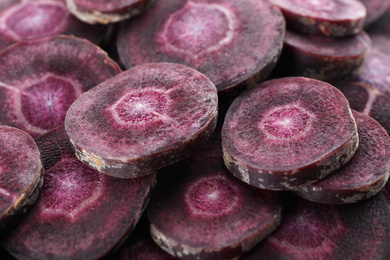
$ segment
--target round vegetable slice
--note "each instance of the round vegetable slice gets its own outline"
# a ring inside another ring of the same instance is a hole
[[[12,43],[47,36],[59,34],[71,34],[80,37],[86,38],[96,43],[100,43],[106,33],[107,28],[103,26],[93,26],[84,24],[71,14],[67,8],[65,2],[61,0],[37,0],[33,1],[25,0],[19,0],[9,3],[0,13],[0,49],[3,49]]]
[[[359,33],[362,29],[366,16],[366,9],[362,2],[355,0],[301,0],[272,0],[270,1],[281,9],[286,20],[287,27],[305,34],[316,35],[320,35],[334,37],[342,37]]]
[[[286,77],[265,82],[239,96],[230,107],[226,115],[222,131],[222,140],[225,164],[230,171],[239,179],[254,186],[265,189],[277,190],[294,189],[302,185],[307,185],[324,177],[339,168],[351,158],[358,146],[358,136],[355,122],[347,101],[340,91],[328,83],[303,77]]]
[[[356,79],[361,74],[366,57],[371,48],[371,41],[368,35],[364,31],[358,34],[350,37],[336,38],[317,36],[302,35],[293,31],[287,31],[284,43],[284,48],[283,55],[288,64],[283,64],[284,70],[287,65],[294,75],[308,77],[326,81],[342,79]]]
[[[307,260],[315,259],[330,260],[361,259],[389,259],[390,255],[390,251],[388,245],[390,237],[390,203],[382,192],[372,198],[359,203],[344,205],[329,205],[316,203],[301,199],[289,202],[290,207],[285,211],[285,216],[282,223],[279,228],[262,242],[253,250],[240,259],[247,260],[270,259],[296,260],[294,259]]]
[[[203,73],[213,81],[220,93],[229,92],[253,85],[266,77],[273,68],[279,56],[282,47],[285,30],[285,23],[280,10],[265,0],[243,0],[239,1],[229,0],[216,1],[212,0],[202,1],[188,1],[161,0],[156,2],[150,10],[124,24],[119,34],[117,43],[119,56],[124,66],[128,68],[145,63],[156,62],[171,62],[180,63],[194,68]]]
[[[277,228],[280,223],[282,206],[279,193],[257,189],[239,181],[228,172],[223,163],[220,146],[212,146],[203,149],[185,161],[164,169],[158,173],[158,184],[148,207],[147,212],[151,225],[150,229],[153,240],[168,253],[181,259],[233,259],[247,251]]]
[[[120,244],[134,227],[141,215],[147,203],[154,184],[154,174],[140,178],[124,180],[110,177],[87,167],[76,158],[73,152],[64,128],[60,127],[51,131],[37,139],[37,144],[41,152],[43,164],[45,171],[43,188],[37,202],[30,212],[16,228],[12,230],[2,243],[6,250],[18,259],[98,259],[105,255]]]
[[[152,1],[150,0],[109,0],[111,1],[103,0],[66,0],[67,5],[69,10],[76,16],[81,20],[87,23],[93,24],[98,23],[105,24],[117,22],[125,20],[130,18],[135,15],[139,14],[145,10]]]
[[[313,184],[299,188],[296,192],[299,196],[312,201],[322,203],[335,204],[354,203],[368,198],[380,192],[385,185],[389,177],[390,171],[390,137],[384,128],[376,121],[367,115],[353,111],[353,115],[357,124],[359,139],[359,146],[355,154],[350,161],[340,169],[322,180]]]
[[[19,221],[23,215],[36,201],[43,182],[43,169],[38,148],[32,137],[23,131],[15,128],[1,125],[0,128],[0,230],[2,234]]]
[[[85,93],[72,104],[67,113],[65,121],[66,130],[76,151],[78,158],[89,166],[102,172],[116,177],[125,178],[135,177],[151,173],[160,168],[188,156],[193,150],[205,143],[216,125],[217,117],[218,98],[215,86],[207,77],[195,70],[182,65],[170,63],[157,63],[138,66],[124,72],[106,81]]]
[[[106,55],[100,48],[86,40],[70,36],[60,36],[47,37],[15,44],[0,53],[0,124],[17,127],[36,137],[64,123],[66,111],[76,98],[99,83],[118,74],[121,70],[119,66]]]

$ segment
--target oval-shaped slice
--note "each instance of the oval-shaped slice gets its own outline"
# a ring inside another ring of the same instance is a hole
[[[294,75],[308,77],[327,81],[343,79],[356,79],[361,74],[365,60],[371,48],[371,41],[368,35],[364,31],[358,34],[353,36],[339,38],[318,36],[303,35],[290,30],[286,32],[284,44],[284,51],[285,59],[287,64],[283,64],[284,69],[287,70],[286,65]]]
[[[278,193],[271,191],[264,191],[250,186],[241,182],[232,176],[224,166],[220,146],[211,146],[203,149],[185,161],[164,169],[158,173],[158,184],[148,207],[147,212],[151,225],[150,229],[153,240],[168,253],[181,259],[232,259],[239,256],[250,249],[277,228],[281,220],[282,204]]]
[[[103,26],[94,26],[88,25],[80,21],[69,12],[64,1],[60,0],[39,0],[31,1],[17,0],[8,4],[2,11],[0,5],[0,50],[4,48],[12,43],[27,40],[58,34],[69,34],[88,39],[96,43],[100,43],[106,34],[107,28]]]
[[[144,11],[152,1],[150,0],[109,0],[111,1],[103,0],[66,0],[67,5],[69,10],[77,17],[81,20],[87,23],[93,24],[98,23],[105,24],[117,22],[125,20],[130,18],[135,15],[137,15]]]
[[[282,223],[279,228],[262,242],[252,251],[240,259],[245,260],[257,260],[261,259],[306,260],[318,259],[327,260],[364,259],[382,260],[390,258],[390,251],[388,245],[390,237],[390,203],[382,192],[368,200],[358,203],[346,205],[330,205],[315,203],[305,200],[293,197],[293,201],[288,202],[289,207],[285,212],[285,216]]]
[[[271,2],[280,8],[285,16],[287,27],[305,34],[316,35],[320,35],[334,37],[342,37],[355,34],[361,31],[366,17],[366,9],[362,2],[355,0],[275,0],[271,0]]]
[[[315,202],[331,204],[337,204],[354,203],[368,198],[380,192],[385,185],[389,177],[390,171],[390,137],[384,128],[376,121],[367,115],[353,111],[353,115],[357,124],[359,139],[359,146],[351,160],[347,162],[344,166],[324,179],[310,185],[299,188],[296,192],[300,196],[304,198]]]
[[[205,143],[216,125],[218,100],[216,87],[207,77],[195,70],[182,65],[169,63],[156,63],[138,66],[124,72],[108,80],[85,93],[73,103],[66,115],[65,126],[79,159],[93,168],[110,175],[123,178],[135,177],[148,174],[162,167],[188,156],[193,150]]]
[[[279,9],[272,5],[266,0],[255,0],[189,1],[161,0],[156,2],[150,10],[124,24],[118,36],[118,54],[125,67],[130,68],[140,64],[152,62],[171,62],[180,63],[191,67],[201,72],[211,79],[216,86],[219,92],[229,92],[253,85],[266,77],[275,65],[282,47],[285,30],[285,22]]]
[[[88,167],[81,163],[75,156],[64,128],[60,127],[51,131],[37,139],[37,144],[41,152],[43,164],[45,170],[43,187],[37,202],[30,212],[16,228],[12,230],[3,242],[5,249],[18,259],[99,259],[118,246],[127,236],[134,227],[141,215],[149,199],[154,183],[154,174],[140,178],[124,180],[110,177]]]
[[[245,182],[263,189],[279,190],[292,189],[315,182],[339,168],[352,157],[358,145],[358,136],[355,122],[350,109],[348,102],[341,92],[331,85],[322,81],[301,77],[286,77],[265,82],[239,96],[230,107],[226,115],[222,131],[222,140],[225,163],[227,167],[236,177]]]
[[[70,36],[60,36],[49,37],[17,43],[4,50],[0,55],[0,124],[13,126],[24,130],[35,137],[63,124],[65,119],[66,112],[70,105],[84,92],[105,80],[112,77],[121,71],[120,67],[112,60],[97,46],[86,40]]]
[[[2,235],[21,218],[24,213],[35,203],[43,183],[43,169],[41,161],[40,153],[37,146],[32,137],[23,131],[12,127],[4,126],[0,126],[0,231]]]

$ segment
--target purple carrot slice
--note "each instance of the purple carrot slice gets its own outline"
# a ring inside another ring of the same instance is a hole
[[[285,30],[285,22],[279,9],[272,5],[266,0],[253,0],[191,1],[159,0],[145,13],[125,23],[119,33],[117,46],[120,59],[126,68],[150,62],[171,62],[180,63],[191,67],[201,72],[211,79],[220,93],[231,92],[250,86],[264,79],[274,67],[281,51]]]
[[[195,70],[179,64],[167,63],[155,63],[138,66],[124,72],[106,81],[85,93],[72,104],[67,113],[65,121],[66,130],[80,160],[99,171],[116,177],[125,178],[137,177],[151,173],[160,168],[184,158],[197,148],[204,144],[216,126],[218,101],[216,86],[207,77]]]
[[[358,111],[366,114],[373,118],[381,124],[386,130],[390,135],[390,97],[384,94],[378,90],[366,84],[355,82],[337,82],[332,84],[339,89],[345,96],[349,102],[351,108]]]
[[[371,47],[371,41],[369,37],[364,31],[354,36],[338,38],[331,37],[303,35],[290,30],[286,32],[284,44],[284,50],[282,55],[286,56],[284,59],[287,64],[282,67],[288,66],[293,74],[297,76],[303,76],[328,81],[342,79],[356,79],[361,74],[366,57]]]
[[[368,56],[361,75],[358,80],[359,82],[363,83],[368,84],[382,92],[390,97],[390,86],[389,82],[390,76],[390,55],[386,55],[377,48],[373,48]]]
[[[381,191],[385,185],[390,175],[390,137],[384,128],[376,121],[367,115],[353,110],[353,115],[355,119],[357,126],[359,138],[359,146],[355,154],[350,161],[340,169],[322,180],[310,185],[298,188],[295,192],[301,197],[318,203],[337,204],[354,203],[373,196]]]
[[[106,26],[94,26],[88,25],[80,21],[69,12],[66,6],[65,1],[61,0],[38,0],[34,1],[26,0],[18,0],[10,3],[2,10],[0,7],[0,50],[13,43],[57,34],[71,34],[80,37],[86,38],[96,43],[100,43],[107,30]]]
[[[271,0],[272,3],[279,7],[282,11],[286,20],[287,27],[305,34],[329,36],[334,37],[342,37],[359,33],[362,29],[366,15],[366,8],[360,1],[356,0],[302,0]]]
[[[279,193],[271,191],[264,191],[241,182],[232,176],[223,165],[221,146],[211,146],[203,149],[187,160],[163,169],[158,175],[158,184],[148,207],[147,212],[151,225],[150,229],[152,237],[159,246],[172,255],[184,259],[233,259],[247,251],[277,228],[280,223],[282,206]]]
[[[384,15],[384,14],[386,10],[390,5],[390,0],[360,0],[364,5],[367,11],[366,20],[365,18],[364,24],[364,28],[369,28],[369,26],[375,22]]]
[[[109,0],[111,1],[103,0],[66,0],[67,5],[69,10],[76,16],[81,20],[87,23],[93,24],[98,23],[105,24],[117,22],[125,20],[130,18],[143,12],[153,1],[151,0]]]
[[[0,230],[2,237],[5,231],[9,230],[11,226],[18,222],[26,211],[35,203],[43,183],[43,169],[38,148],[32,137],[23,131],[15,128],[1,125],[0,128]]]
[[[86,40],[70,36],[53,36],[15,44],[0,53],[0,124],[13,126],[24,130],[34,137],[38,136],[64,123],[66,112],[75,99],[88,90],[107,79],[112,77],[121,71],[120,67],[113,61],[100,48]]]
[[[118,179],[107,176],[87,167],[76,158],[73,152],[64,128],[60,127],[51,131],[37,139],[37,144],[41,152],[43,164],[45,171],[43,188],[36,204],[31,211],[16,228],[12,230],[2,243],[6,250],[18,259],[98,259],[105,255],[120,244],[134,227],[141,215],[147,203],[154,184],[154,174],[136,179]]]
[[[358,145],[358,136],[355,122],[347,100],[339,90],[327,83],[313,79],[301,77],[286,77],[265,82],[239,96],[230,107],[227,113],[222,130],[222,141],[225,163],[227,167],[236,177],[245,182],[263,189],[280,190],[292,189],[315,182],[341,167],[352,157]]]
[[[292,205],[286,211],[282,223],[279,228],[256,247],[256,248],[240,259],[245,260],[256,260],[260,259],[281,260],[309,260],[316,259],[329,260],[362,259],[381,260],[390,259],[389,240],[390,242],[390,203],[382,192],[376,196],[363,202],[346,205],[329,205],[316,203],[301,199],[297,201],[288,203]]]

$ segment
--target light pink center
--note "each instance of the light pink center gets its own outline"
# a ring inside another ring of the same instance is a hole
[[[224,177],[220,176],[216,176],[202,179],[190,186],[188,194],[186,198],[187,203],[195,214],[214,215],[219,215],[223,213],[228,212],[234,205],[237,201],[238,197],[236,184],[230,180]]]
[[[183,9],[171,15],[167,22],[163,31],[164,44],[167,44],[169,48],[175,52],[197,56],[217,50],[231,41],[233,37],[234,25],[233,13],[227,8],[221,5],[215,4],[205,4],[190,2],[188,2]]]
[[[268,112],[261,120],[258,126],[261,131],[266,134],[267,137],[273,139],[292,139],[304,135],[310,129],[312,122],[313,115],[305,109],[297,105],[293,105],[289,105],[275,108]]]
[[[13,9],[9,14],[4,22],[5,26],[10,32],[16,40],[27,39],[31,39],[51,35],[60,33],[65,30],[66,22],[70,13],[62,6],[55,4],[25,3],[27,4],[21,4],[19,8]]]
[[[49,76],[42,81],[33,83],[31,86],[27,87],[20,93],[21,105],[21,112],[26,121],[32,126],[42,129],[48,130],[58,126],[64,123],[65,116],[67,111],[70,106],[78,96],[74,87],[70,82],[62,78],[58,78],[54,76]]]
[[[44,185],[40,197],[39,204],[43,212],[51,214],[61,214],[73,218],[84,208],[93,203],[99,196],[103,181],[103,175],[86,166],[75,157],[65,157],[45,173]]]
[[[154,121],[165,118],[165,112],[168,101],[163,91],[156,89],[149,89],[147,90],[139,90],[130,92],[126,94],[121,98],[112,106],[109,109],[113,115],[115,119],[119,124],[126,125],[143,124],[147,122]]]

